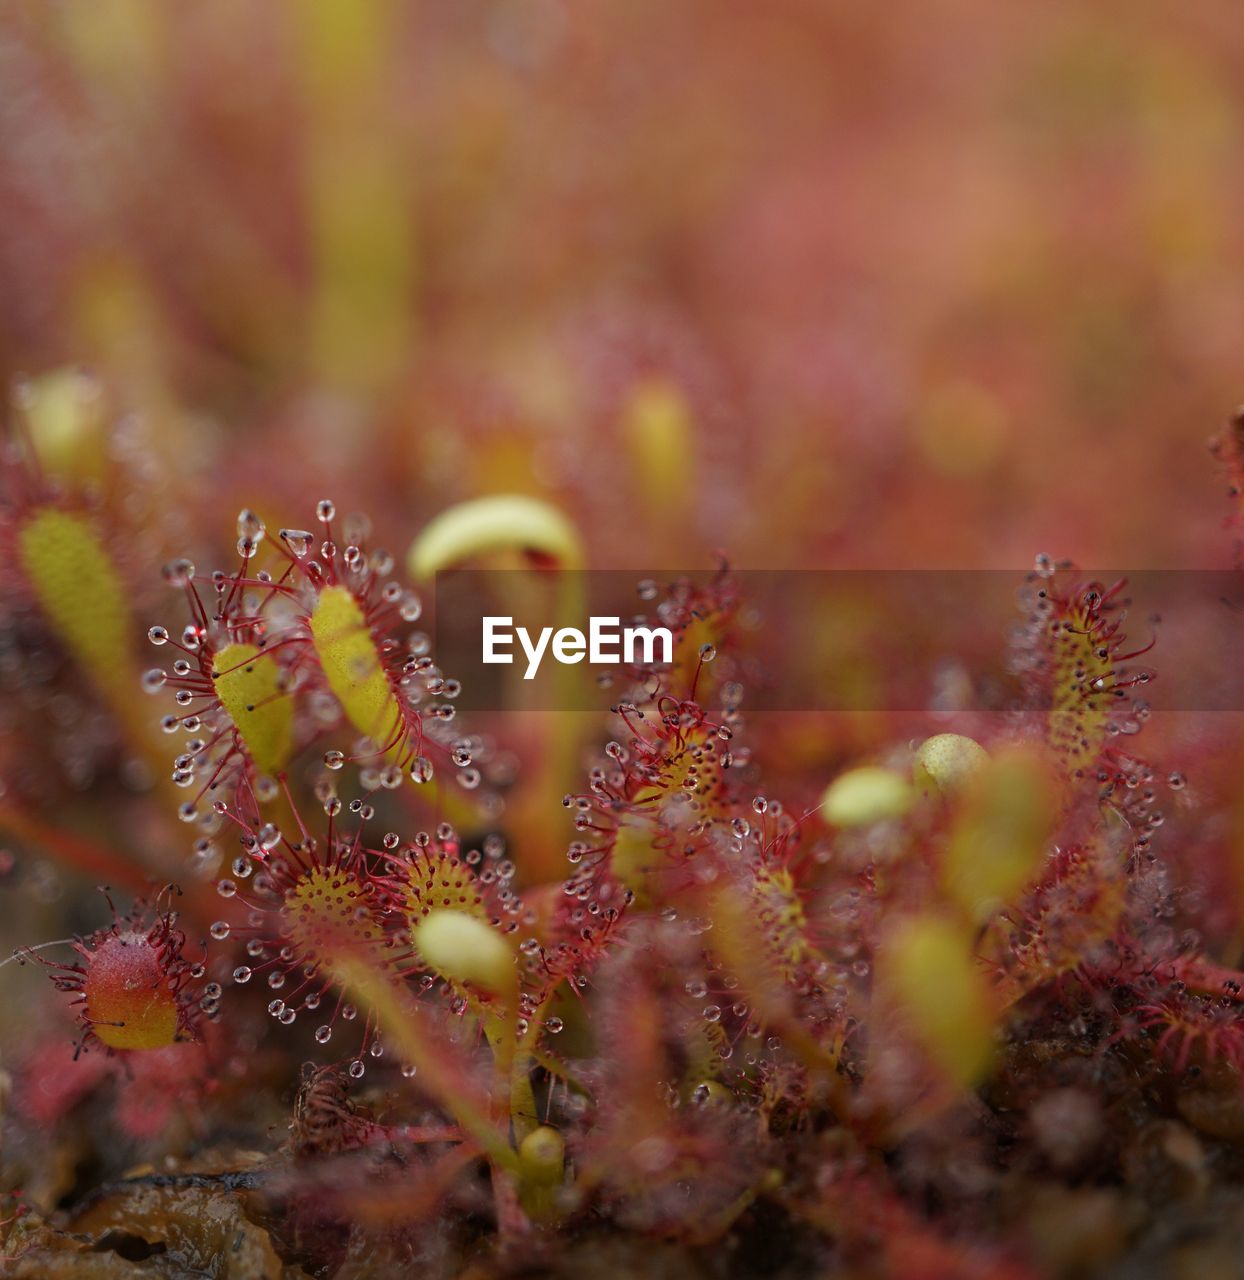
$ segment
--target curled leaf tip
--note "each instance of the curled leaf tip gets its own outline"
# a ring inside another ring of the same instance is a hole
[[[988,761],[989,757],[985,749],[973,739],[960,734],[942,733],[925,740],[917,750],[913,770],[915,783],[926,793],[954,794],[979,773]]]
[[[517,973],[513,954],[503,938],[487,924],[475,916],[451,909],[432,910],[414,926],[412,933],[418,953],[428,965],[450,981],[470,983],[484,991],[501,995],[511,992],[515,986]]]
[[[438,572],[470,559],[508,550],[532,552],[555,561],[559,567],[574,570],[585,564],[584,546],[576,527],[566,515],[548,503],[523,495],[492,495],[455,505],[434,518],[413,542],[408,555],[408,568],[413,578],[426,581]]]
[[[907,814],[915,798],[915,793],[906,779],[891,771],[877,766],[865,766],[843,773],[828,786],[822,799],[822,807],[826,820],[835,826],[848,827],[868,825]]]

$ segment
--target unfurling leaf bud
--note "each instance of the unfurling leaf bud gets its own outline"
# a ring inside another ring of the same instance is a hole
[[[822,799],[822,807],[827,821],[836,826],[847,827],[870,825],[888,819],[900,817],[907,813],[916,797],[911,785],[901,776],[881,767],[867,766],[851,770],[835,779],[826,790]]]
[[[412,934],[419,953],[428,965],[450,981],[468,983],[491,994],[506,995],[514,992],[517,976],[513,952],[499,933],[477,917],[459,911],[442,909],[432,911],[415,925]]]
[[[927,794],[936,793],[949,796],[958,792],[982,769],[989,759],[988,754],[975,740],[959,734],[947,733],[930,737],[917,749],[913,772],[916,785]]]

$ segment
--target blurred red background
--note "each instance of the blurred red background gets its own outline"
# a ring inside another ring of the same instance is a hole
[[[577,514],[599,567],[690,567],[721,546],[742,566],[1027,566],[1036,551],[1129,568],[1227,564],[1221,487],[1203,447],[1240,395],[1244,35],[1234,3],[999,6],[976,0],[938,0],[914,10],[833,2],[434,0],[418,5],[178,4],[123,0],[101,6],[10,5],[0,26],[1,370],[10,377],[77,363],[104,377],[121,440],[162,476],[161,539],[180,551],[196,508],[306,504],[309,491],[370,508],[397,536],[455,499],[496,491],[534,492]]]

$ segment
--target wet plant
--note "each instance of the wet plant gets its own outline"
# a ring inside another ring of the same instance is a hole
[[[70,994],[82,1031],[75,1047],[75,1057],[85,1049],[130,1052],[160,1049],[194,1037],[200,1015],[215,1016],[221,991],[217,984],[202,982],[206,971],[202,959],[192,960],[186,954],[186,939],[171,904],[177,890],[170,886],[149,902],[137,901],[127,914],[118,913],[106,889],[103,893],[114,918],[88,936],[16,951],[15,958],[21,962],[34,961],[46,967],[57,990]],[[42,955],[44,948],[70,946],[78,959],[60,962]]]
[[[274,539],[251,510],[238,517],[235,566],[202,577],[187,558],[169,562],[163,577],[185,600],[184,620],[148,631],[164,662],[140,682],[176,709],[140,702],[178,743],[171,780],[186,794],[178,816],[195,827],[185,879],[217,899],[203,956],[187,943],[167,888],[77,940],[63,963],[30,946],[79,1021],[76,1048],[126,1065],[110,1086],[120,1116],[156,1054],[192,1041],[199,1052],[191,1093],[200,1139],[239,1124],[258,1153],[224,1173],[187,1140],[164,1192],[252,1196],[234,1205],[284,1265],[323,1275],[383,1274],[396,1257],[435,1255],[442,1275],[477,1261],[490,1275],[559,1265],[560,1250],[666,1240],[688,1267],[776,1233],[790,1274],[881,1255],[890,1274],[1029,1276],[1025,1209],[1010,1206],[1001,1170],[1021,1189],[1075,1178],[1144,1199],[1155,1160],[1194,1178],[1197,1153],[1239,1144],[1244,1011],[1230,940],[1199,931],[1193,891],[1176,877],[1168,839],[1191,808],[1185,759],[1152,734],[1146,687],[1160,676],[1161,643],[1123,581],[1099,581],[1043,556],[1018,583],[1020,608],[1008,662],[1024,696],[983,733],[942,717],[811,770],[774,761],[766,717],[745,714],[756,629],[726,565],[705,581],[640,579],[641,615],[674,631],[673,662],[630,666],[601,689],[600,719],[564,807],[561,875],[542,878],[546,824],[507,804],[498,738],[455,714],[455,687],[418,627],[422,606],[360,520],[319,502],[316,532],[283,527]],[[414,542],[414,572],[527,546],[530,572],[550,574],[579,555],[560,518],[527,501],[452,512]],[[69,1239],[40,1224],[7,1228],[11,1249],[55,1249]],[[38,1110],[46,1129],[66,1125],[78,1101],[68,1096]],[[1064,1129],[1119,1133],[1080,1147]],[[367,1248],[377,1270],[342,1269]]]

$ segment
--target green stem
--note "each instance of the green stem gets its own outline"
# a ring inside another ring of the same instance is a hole
[[[511,1172],[517,1171],[517,1157],[508,1139],[491,1117],[488,1100],[475,1097],[451,1047],[437,1035],[408,991],[389,974],[377,971],[363,959],[348,953],[331,956],[331,969],[359,1003],[369,1009],[386,1036],[390,1038],[405,1061],[414,1066],[424,1089],[476,1140],[496,1167]]]

